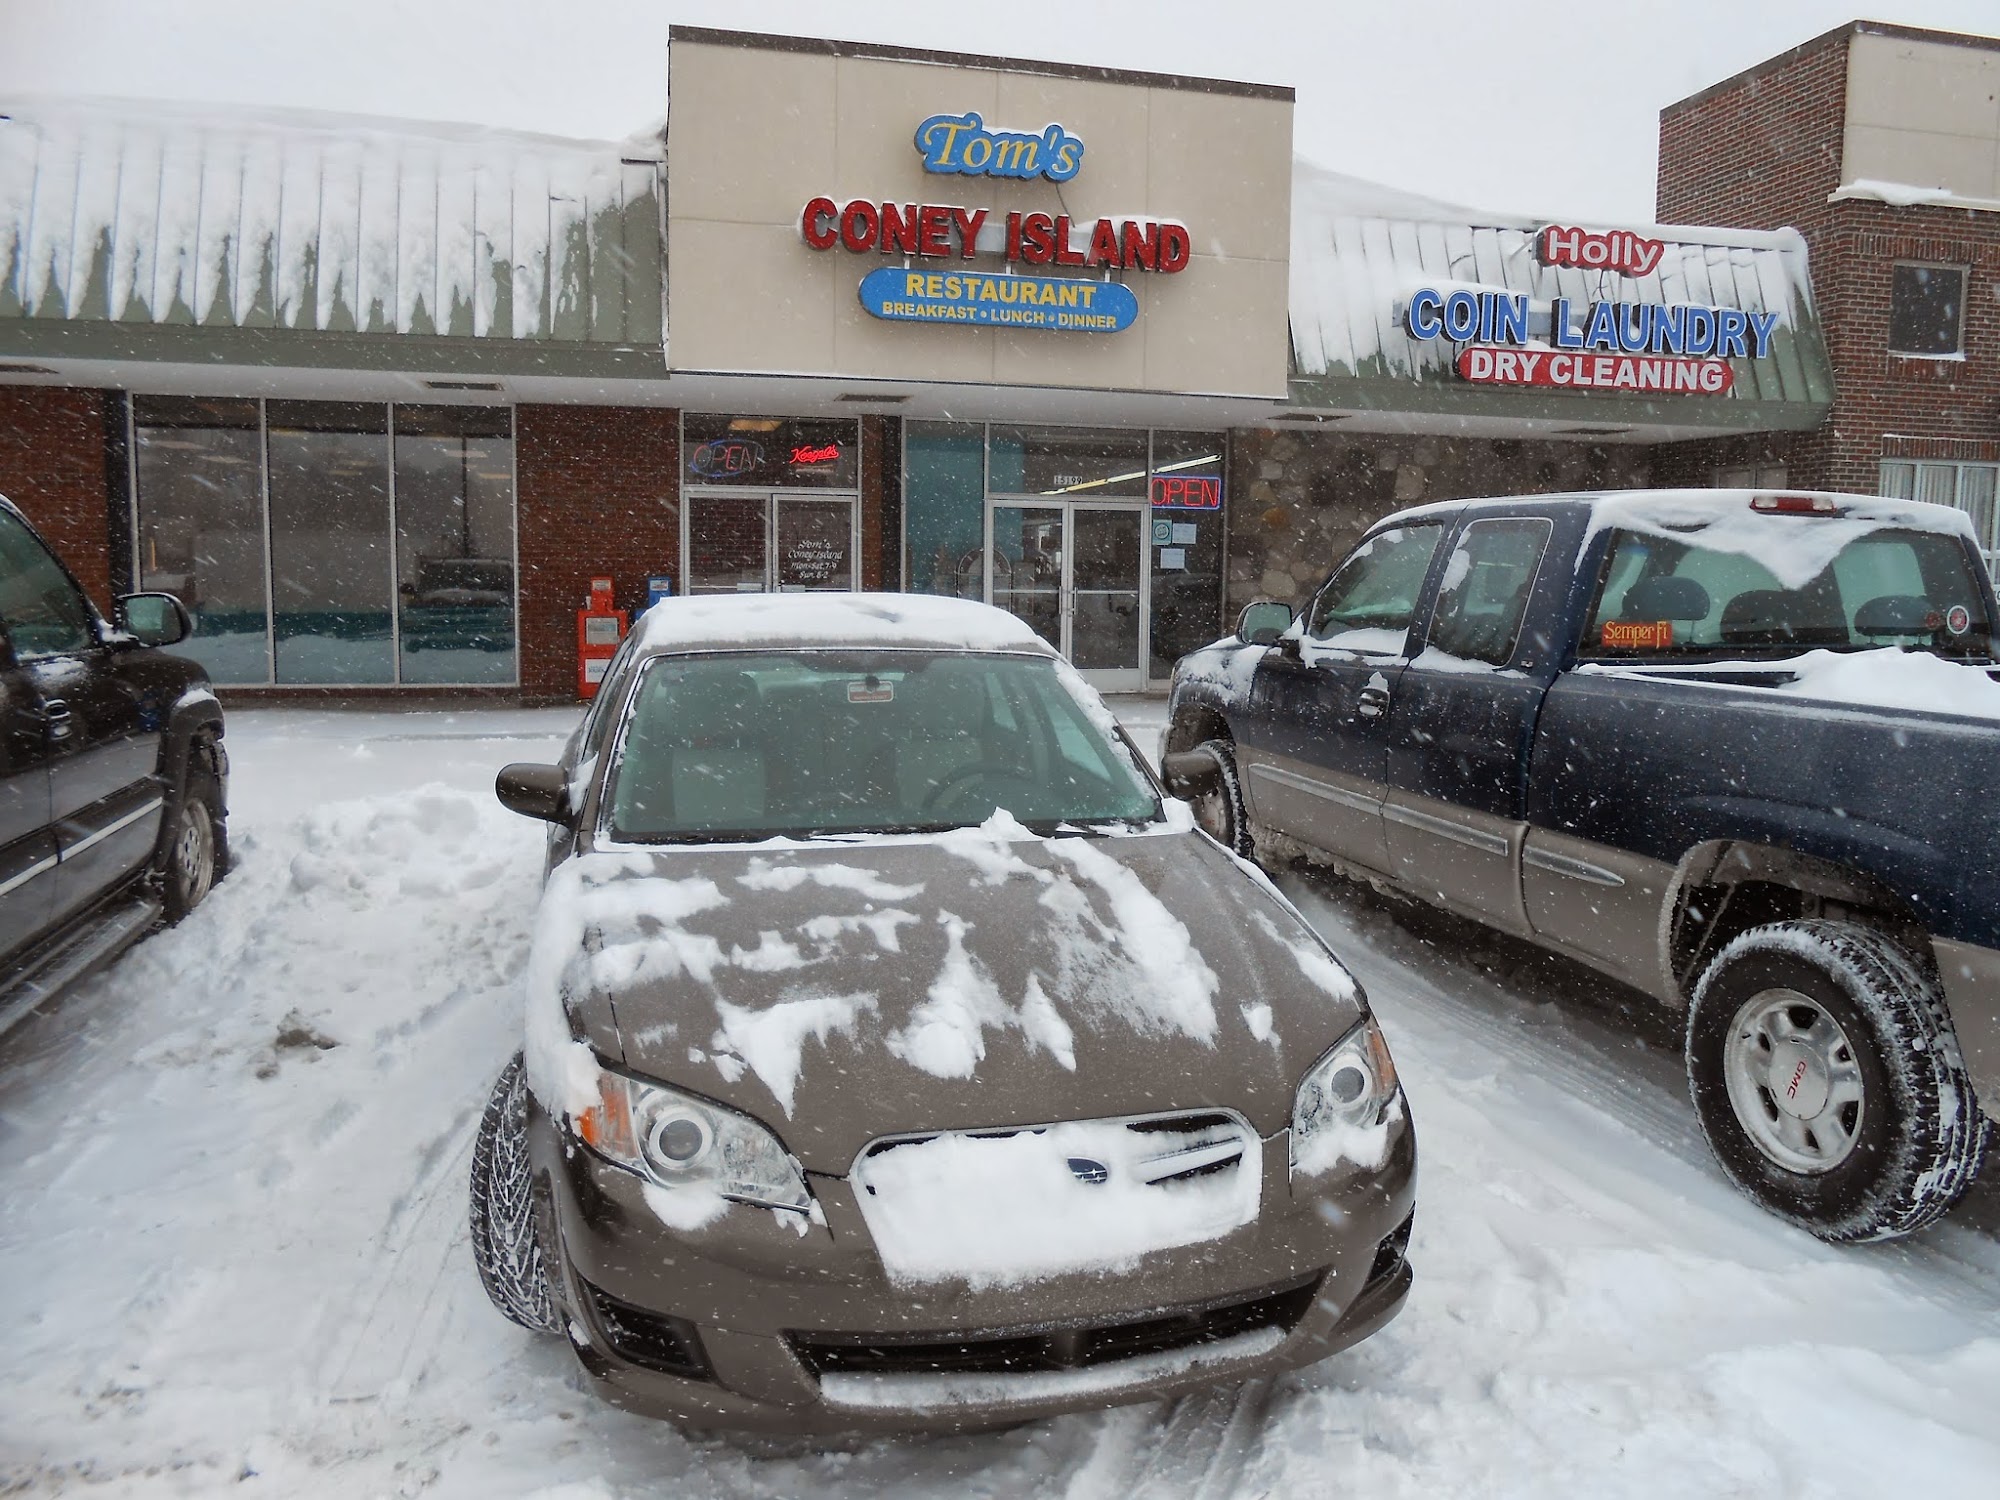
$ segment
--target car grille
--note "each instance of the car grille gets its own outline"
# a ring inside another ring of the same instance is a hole
[[[696,1328],[686,1320],[648,1311],[619,1300],[587,1282],[583,1282],[596,1325],[610,1350],[629,1363],[660,1372],[698,1379],[713,1378]]]
[[[1324,1272],[1244,1299],[1162,1311],[1120,1322],[969,1334],[925,1333],[904,1334],[790,1333],[789,1339],[802,1360],[818,1374],[984,1374],[1071,1370],[1208,1344],[1266,1329],[1291,1330],[1310,1306]]]
[[[1222,1111],[1204,1111],[1098,1122],[1123,1134],[1122,1165],[1148,1185],[1165,1185],[1233,1171],[1247,1163],[1256,1168],[1258,1138],[1243,1119]],[[865,1190],[868,1164],[897,1149],[934,1140],[937,1136],[913,1136],[879,1140],[863,1149],[855,1171]],[[1108,1165],[1079,1155],[1069,1160],[1070,1172],[1086,1182],[1103,1180],[1092,1168]],[[1036,1131],[1036,1126],[1021,1130],[1002,1129],[963,1132],[974,1139],[1000,1139]]]

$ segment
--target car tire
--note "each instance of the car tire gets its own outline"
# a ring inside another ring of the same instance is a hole
[[[508,1319],[533,1332],[556,1333],[562,1326],[537,1225],[527,1133],[528,1098],[523,1056],[517,1053],[500,1075],[489,1098],[475,1139],[470,1188],[470,1236],[476,1269],[489,1300]]]
[[[1210,739],[1194,747],[1193,753],[1208,757],[1215,766],[1214,774],[1205,778],[1202,788],[1190,800],[1197,824],[1226,848],[1243,858],[1252,858],[1254,847],[1232,744],[1226,740]]]
[[[1705,1136],[1728,1176],[1765,1207],[1826,1241],[1857,1242],[1902,1237],[1945,1215],[1978,1174],[1988,1134],[1937,984],[1921,961],[1886,933],[1842,921],[1803,920],[1756,927],[1731,941],[1701,975],[1689,1008],[1685,1057],[1691,1094]]]
[[[206,762],[207,748],[198,745],[192,748],[183,786],[161,833],[160,884],[165,924],[178,924],[200,904],[228,870],[227,822],[218,779]]]

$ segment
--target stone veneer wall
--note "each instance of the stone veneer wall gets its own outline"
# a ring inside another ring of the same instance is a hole
[[[1227,597],[1229,620],[1251,599],[1269,598],[1299,605],[1373,522],[1395,510],[1432,501],[1488,495],[1521,494],[1642,486],[1651,482],[1649,450],[1635,446],[1440,437],[1404,437],[1255,428],[1232,434]]]

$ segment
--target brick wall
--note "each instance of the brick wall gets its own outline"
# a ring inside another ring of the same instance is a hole
[[[678,413],[671,410],[575,406],[522,405],[515,414],[520,577],[521,693],[526,700],[576,699],[576,610],[584,605],[591,577],[609,575],[616,581],[618,607],[636,612],[644,608],[648,575],[671,574],[680,589]]]
[[[1661,221],[1768,229],[1790,224],[1804,233],[1810,252],[1815,295],[1834,367],[1836,396],[1828,422],[1788,443],[1788,481],[1802,487],[1872,491],[1879,486],[1879,461],[1918,444],[1944,444],[1953,458],[2000,459],[2000,214],[1925,205],[1902,207],[1862,200],[1827,201],[1840,183],[1849,28],[1842,29],[1670,108],[1661,114],[1658,210]],[[1911,359],[1887,351],[1891,276],[1898,259],[1968,267],[1962,361]],[[1701,446],[1691,445],[1673,463],[1711,463]]]
[[[92,390],[30,386],[0,386],[0,493],[16,504],[63,558],[103,611],[110,608],[111,584],[104,393]]]

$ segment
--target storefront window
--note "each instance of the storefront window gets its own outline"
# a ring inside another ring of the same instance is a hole
[[[511,420],[507,409],[399,406],[394,409],[394,440],[399,680],[406,683],[505,684],[515,681],[515,580]]]
[[[138,496],[137,575],[141,589],[175,593],[187,607],[195,624],[194,636],[176,650],[198,660],[214,681],[227,684],[264,683],[269,678],[262,501],[262,459],[257,402],[140,397],[134,400],[134,449]]]
[[[976,599],[983,597],[983,559],[985,472],[985,430],[982,425],[912,421],[906,424],[904,453],[905,575],[910,591]]]
[[[683,475],[688,484],[853,490],[859,487],[859,425],[853,420],[808,420],[689,413],[684,419]]]
[[[142,588],[176,593],[193,616],[194,634],[178,650],[201,662],[215,682],[232,685],[509,684],[517,680],[512,425],[510,409],[403,405],[392,410],[381,404],[137,397],[133,403],[134,464],[137,483],[136,575]]]
[[[267,427],[275,676],[279,684],[389,684],[395,681],[391,607],[392,580],[387,410],[364,403],[270,402],[267,408]]]
[[[1141,498],[1147,493],[1147,433],[1104,429],[995,426],[991,430],[989,489],[992,494],[1059,496],[1066,498]]]
[[[1149,675],[1156,679],[1168,677],[1177,658],[1221,635],[1225,558],[1225,525],[1223,501],[1226,449],[1222,433],[1156,431],[1153,435],[1149,522],[1152,546],[1150,656]]]

